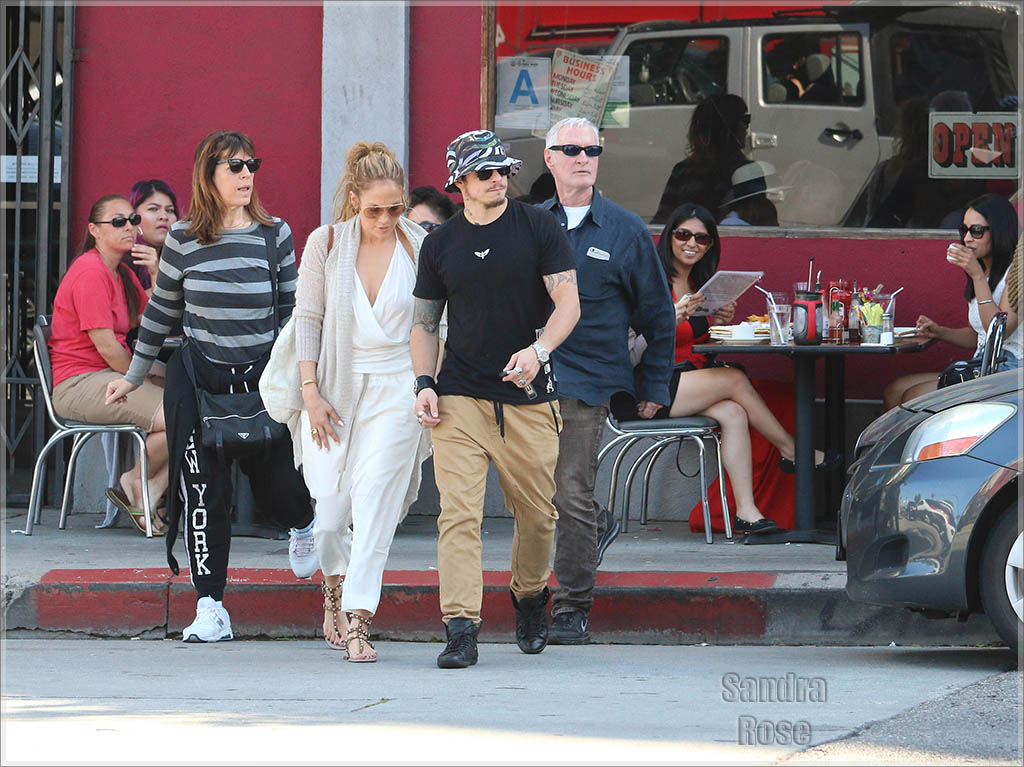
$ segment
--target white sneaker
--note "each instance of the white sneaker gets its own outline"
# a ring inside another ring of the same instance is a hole
[[[290,531],[289,551],[289,560],[291,568],[296,577],[305,579],[311,578],[319,568],[319,562],[315,547],[315,540],[312,534],[300,538],[293,527]]]
[[[222,603],[207,596],[198,599],[196,618],[183,632],[183,641],[190,643],[228,641],[233,639],[229,615]]]

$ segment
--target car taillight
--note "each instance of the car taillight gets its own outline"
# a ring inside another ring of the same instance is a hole
[[[1015,412],[1015,407],[1008,403],[966,403],[931,416],[916,426],[903,449],[901,463],[909,463],[951,456],[963,455],[992,432]]]

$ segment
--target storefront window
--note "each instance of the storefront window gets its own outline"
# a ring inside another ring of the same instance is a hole
[[[984,192],[1012,195],[1020,184],[1017,15],[1013,9],[956,7],[872,9],[851,7],[776,13],[763,8],[728,18],[730,8],[718,9],[726,18],[708,20],[709,10],[694,6],[671,7],[675,21],[657,16],[668,9],[651,6],[575,7],[558,21],[517,3],[500,3],[497,18],[516,30],[501,29],[496,95],[496,130],[525,163],[510,192],[529,200],[550,193],[551,182],[543,163],[543,135],[552,122],[569,112],[600,121],[603,152],[598,185],[604,194],[655,224],[682,198],[703,203],[726,225],[926,229],[955,227],[967,201]],[[717,146],[709,158],[700,153],[705,145]],[[754,195],[757,205],[737,206]]]

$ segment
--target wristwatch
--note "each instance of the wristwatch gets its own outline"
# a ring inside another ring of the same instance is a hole
[[[539,342],[535,342],[530,346],[535,352],[540,363],[545,365],[549,360],[550,354]]]
[[[418,395],[421,390],[428,388],[436,390],[436,383],[433,377],[426,375],[421,375],[416,378],[414,385],[414,394]]]

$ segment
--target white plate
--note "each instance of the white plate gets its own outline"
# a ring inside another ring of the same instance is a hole
[[[726,345],[752,345],[765,344],[770,342],[770,337],[763,336],[759,336],[752,339],[734,339],[730,337],[716,337],[712,336],[713,340],[717,340]]]

